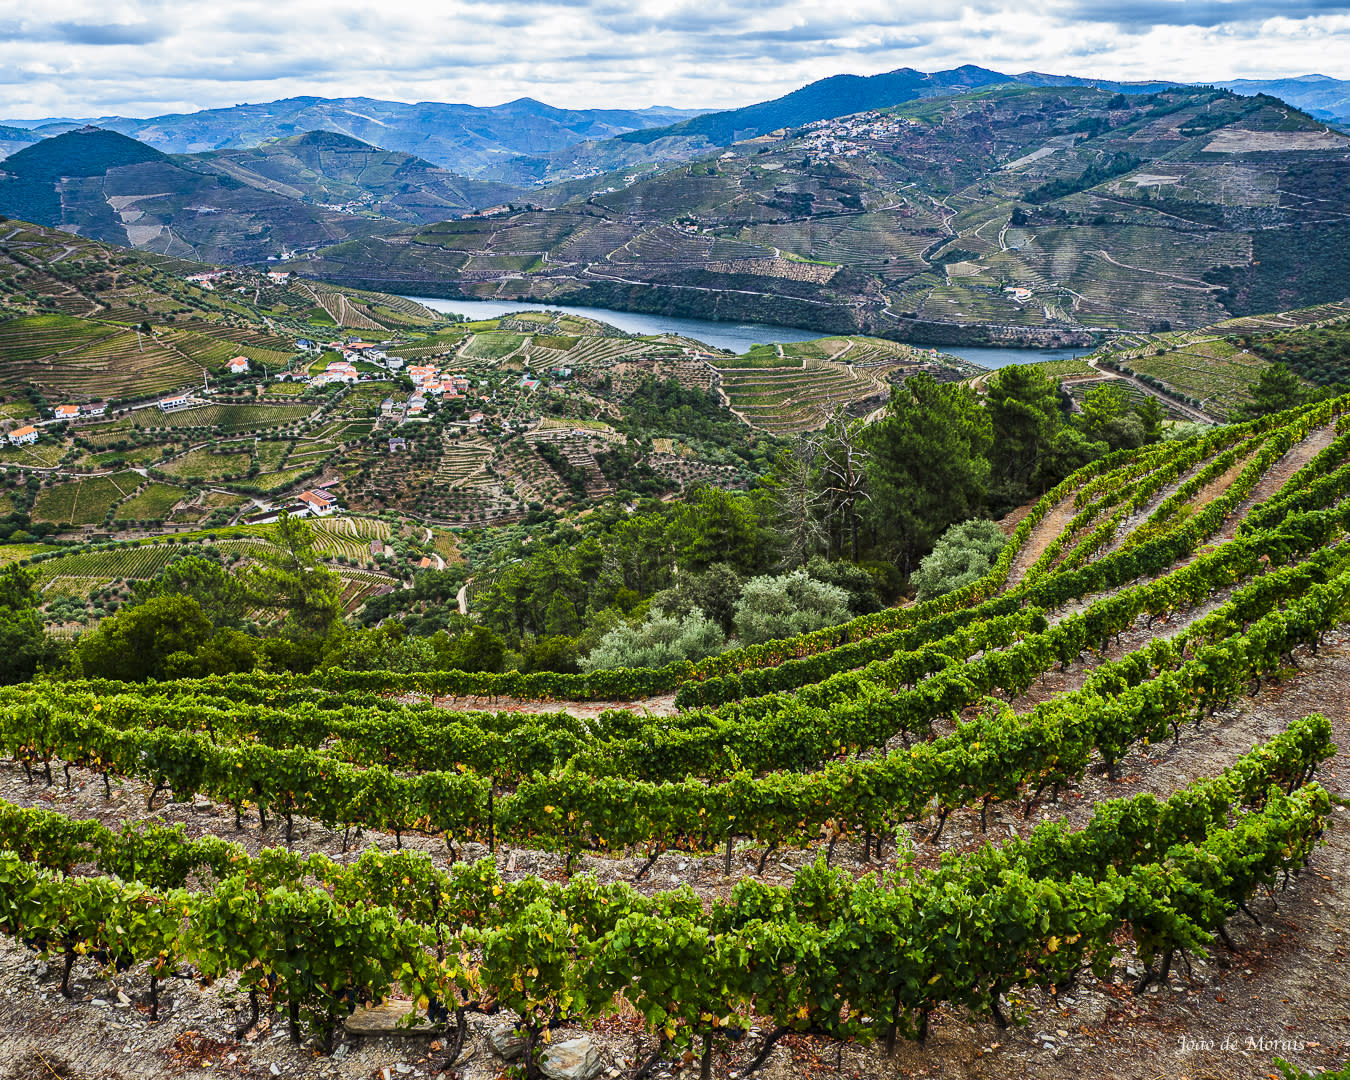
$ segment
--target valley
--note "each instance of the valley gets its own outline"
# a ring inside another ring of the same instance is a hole
[[[314,33],[348,96],[319,98],[296,78],[258,80],[275,101],[140,117],[55,118],[0,129],[0,986],[0,1080],[272,1080],[889,1080],[893,1077],[1350,1080],[1350,892],[1350,145],[1341,82],[1323,75],[1197,85],[960,67],[834,76],[737,108],[559,108],[525,97],[492,107],[386,100],[418,88],[405,20],[433,40],[459,15],[331,10]],[[547,15],[575,51],[614,25],[631,46],[573,100],[621,104],[619,74],[656,62],[693,101],[665,41],[695,23],[709,49],[738,50],[759,33],[765,79],[819,28],[750,32],[736,11],[637,13],[569,6]],[[63,40],[62,63],[150,53],[187,30],[161,22],[21,24],[18,40]],[[224,7],[190,14],[241,47],[208,74],[243,100],[281,33],[270,15]],[[515,85],[517,74],[484,63],[494,37],[533,42],[526,13],[482,6],[438,66]],[[508,66],[546,81],[572,61],[521,50]],[[986,12],[965,12],[969,42],[995,39]],[[1050,16],[1013,12],[1024,37]],[[1168,42],[1210,32],[1178,21]],[[146,61],[146,95],[166,80]]]

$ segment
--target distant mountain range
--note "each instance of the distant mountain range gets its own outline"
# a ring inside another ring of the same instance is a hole
[[[401,222],[372,214],[351,213],[305,201],[269,185],[249,184],[226,169],[214,170],[204,160],[172,156],[116,132],[87,127],[44,139],[15,153],[0,163],[0,214],[69,231],[94,239],[180,257],[228,263],[259,262],[291,251],[392,232]]]
[[[227,175],[245,184],[291,198],[352,212],[373,214],[413,223],[428,223],[453,218],[478,209],[506,202],[525,194],[517,187],[471,179],[437,166],[415,155],[382,149],[346,135],[328,131],[314,131],[301,135],[268,141],[254,148],[223,150],[182,158],[186,167]]]
[[[491,109],[429,103],[407,105],[362,98],[332,100],[305,98],[145,120],[107,119],[141,136],[60,119],[28,130],[1,125],[0,214],[166,255],[217,262],[254,263],[325,249],[325,272],[352,280],[377,277],[377,262],[413,260],[418,280],[524,272],[533,280],[542,270],[531,262],[549,243],[451,268],[430,266],[423,237],[409,237],[407,227],[425,227],[502,205],[566,208],[597,201],[631,218],[621,232],[705,216],[718,160],[776,150],[753,185],[769,187],[753,200],[744,187],[726,191],[729,212],[708,218],[719,231],[850,214],[898,200],[897,192],[862,176],[832,188],[816,175],[825,157],[806,171],[780,151],[819,124],[883,110],[935,107],[946,99],[973,103],[959,108],[993,108],[1001,128],[1048,140],[1026,150],[1067,162],[1074,143],[1120,125],[1123,111],[1167,90],[1168,83],[1123,83],[1033,72],[1011,75],[969,65],[932,74],[906,69],[870,77],[836,76],[742,109],[700,114],[670,109],[566,111],[525,99]],[[1311,129],[1322,127],[1322,115],[1343,106],[1347,84],[1319,75],[1269,83],[1239,82],[1234,92],[1188,87],[1198,101],[1225,95],[1224,115],[1242,115],[1248,106],[1288,120],[1308,148],[1289,160],[1321,161],[1318,186],[1335,183],[1340,170]],[[1095,169],[1117,170],[1131,157],[1150,160],[1151,146],[1122,142],[1099,165],[1081,161],[1082,180],[1055,176],[1045,183],[1089,186]],[[1019,98],[1049,111],[1068,109],[1073,121],[1030,127],[1014,112]],[[1246,207],[1243,227],[1285,222],[1282,205]],[[1317,100],[1312,112],[1291,120],[1287,104],[1255,93],[1266,85],[1292,99]],[[962,148],[942,144],[938,158],[948,170],[970,157]],[[688,184],[661,181],[662,173],[700,161]],[[920,232],[895,242],[934,248],[941,235]],[[545,258],[545,279],[559,271],[569,252],[558,249]],[[1184,188],[1165,176],[1156,194],[1167,202]],[[1181,133],[1194,140],[1212,128],[1198,116]],[[1000,160],[991,143],[981,166],[993,177]],[[793,243],[755,243],[758,253],[795,249]],[[360,250],[346,262],[332,248],[357,241]],[[442,160],[467,160],[474,176],[444,167]],[[913,256],[886,252],[884,265],[897,269]],[[1170,145],[1179,134],[1160,130],[1159,145]],[[870,158],[877,151],[864,142],[855,152]],[[426,156],[396,147],[429,147]],[[1223,206],[1210,212],[1232,218],[1234,211]],[[583,284],[601,272],[588,267]],[[814,259],[809,243],[798,254]],[[705,286],[689,281],[691,296]],[[292,133],[303,122],[316,129]],[[792,268],[787,281],[807,272]]]
[[[1150,93],[1175,83],[1099,83],[1083,78],[1032,73],[1013,75],[966,64],[958,68],[930,73],[907,68],[873,76],[839,75],[820,80],[778,98],[732,110],[703,114],[665,126],[637,129],[600,141],[592,140],[539,156],[504,159],[483,174],[506,183],[542,185],[637,166],[696,159],[715,148],[824,120],[892,106],[919,99],[940,97],[988,86],[1022,83],[1029,85],[1099,86],[1128,93]]]
[[[636,129],[598,143],[588,143],[559,150],[541,159],[516,158],[500,163],[486,174],[505,182],[536,184],[569,177],[588,166],[610,169],[667,160],[685,160],[705,154],[709,149],[824,120],[894,106],[912,100],[940,97],[988,86],[1012,84],[1040,87],[1088,87],[1131,95],[1149,94],[1182,84],[1171,81],[1122,82],[1033,72],[1011,75],[969,64],[953,69],[930,73],[904,68],[870,77],[840,75],[820,80],[781,97],[733,110],[703,114],[667,126]],[[1322,120],[1350,122],[1350,82],[1339,82],[1322,75],[1263,83],[1244,81],[1219,85],[1246,96],[1268,93],[1300,108],[1311,101],[1317,108],[1304,110]]]
[[[658,107],[636,110],[561,110],[526,97],[493,108],[428,102],[412,104],[360,97],[335,99],[299,97],[271,102],[138,119],[115,116],[4,122],[30,128],[38,136],[51,136],[89,125],[125,134],[167,153],[190,153],[252,147],[270,139],[289,137],[315,130],[333,131],[385,149],[412,154],[461,174],[473,175],[505,158],[553,152],[586,140],[603,139],[638,128],[663,126],[697,115],[697,111]]]
[[[387,150],[410,154],[460,175],[511,184],[535,184],[574,178],[655,161],[685,159],[703,149],[810,122],[999,83],[1018,83],[1034,86],[1092,86],[1124,93],[1152,93],[1176,83],[1170,81],[1122,82],[1031,72],[1013,75],[969,65],[929,74],[906,68],[874,76],[841,75],[823,79],[775,99],[721,112],[668,108],[567,110],[526,98],[491,107],[425,102],[412,104],[361,97],[333,99],[305,97],[140,119],[117,116],[0,121],[0,158],[37,140],[91,125],[127,135],[167,153],[198,153],[249,148],[312,131],[335,132]],[[1215,84],[1245,95],[1267,92],[1327,122],[1350,124],[1350,82],[1319,75],[1273,80],[1235,80]]]

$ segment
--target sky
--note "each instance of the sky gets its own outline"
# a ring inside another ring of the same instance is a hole
[[[1350,79],[1350,4],[1308,0],[1032,0],[1018,4],[998,0],[837,0],[426,0],[410,3],[299,0],[0,0],[0,116],[14,118],[158,115],[301,95],[352,96],[492,105],[524,96],[569,108],[669,106],[724,109],[771,98],[819,78],[844,72],[868,75],[907,66],[929,71],[971,63],[1015,74],[1030,70],[1114,79],[1167,79],[1196,82],[1320,73]]]

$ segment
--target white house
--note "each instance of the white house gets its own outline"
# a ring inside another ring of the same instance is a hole
[[[226,368],[230,374],[240,374],[249,371],[250,367],[248,358],[244,356],[238,356],[227,361]]]
[[[191,391],[182,391],[160,399],[158,405],[161,410],[167,412],[188,405],[191,395]]]
[[[79,405],[67,404],[55,406],[54,415],[57,420],[65,420],[77,418],[80,413]]]
[[[300,493],[298,501],[305,506],[312,515],[321,517],[331,515],[337,508],[337,499],[335,495],[323,490],[310,490]]]
[[[100,416],[104,415],[107,409],[107,401],[97,401],[88,403],[83,406],[83,414],[89,416]]]
[[[19,445],[35,443],[39,436],[39,431],[34,425],[26,425],[10,432],[8,436],[10,442],[14,445]]]

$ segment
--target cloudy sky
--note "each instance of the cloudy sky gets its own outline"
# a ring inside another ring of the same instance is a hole
[[[1123,79],[1158,78],[1197,81],[1319,73],[1350,79],[1350,4],[1317,0],[1046,0],[1012,3],[1001,0],[838,0],[445,0],[379,5],[346,0],[48,0],[0,0],[0,117],[150,115],[308,94],[495,104],[524,95],[567,107],[643,106],[733,107],[769,98],[828,74],[874,74],[906,65],[928,71],[972,63],[1014,73],[1029,70]]]

